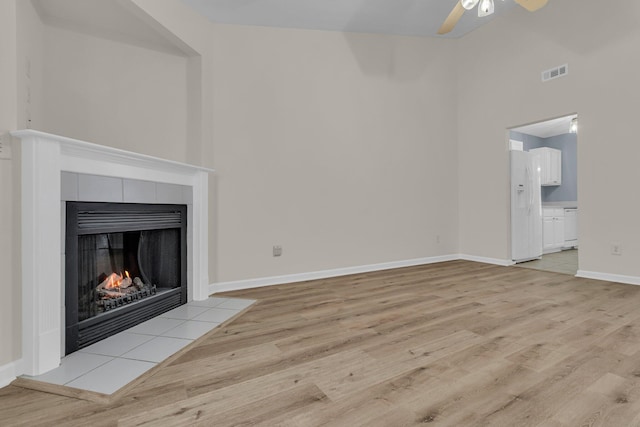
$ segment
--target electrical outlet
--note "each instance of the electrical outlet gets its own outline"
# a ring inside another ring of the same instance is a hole
[[[438,245],[441,241],[440,235],[438,235],[440,234],[436,235],[436,242]]]
[[[622,249],[620,244],[618,243],[613,243],[611,246],[611,254],[614,255],[618,255],[616,256],[622,255]]]
[[[273,255],[274,257],[278,257],[282,255],[282,247],[278,245],[274,245],[276,246],[273,246]]]
[[[0,135],[0,159],[10,160],[12,157],[11,135],[7,132],[2,132]]]

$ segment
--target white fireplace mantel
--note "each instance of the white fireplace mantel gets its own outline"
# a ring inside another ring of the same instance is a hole
[[[204,300],[209,295],[208,264],[208,176],[213,170],[81,141],[31,130],[22,130],[10,133],[21,140],[22,218],[22,373],[29,375],[39,375],[57,367],[63,355],[61,336],[64,332],[62,298],[64,291],[61,248],[62,241],[61,186],[61,172],[69,172],[181,185],[190,188],[193,204],[189,205],[188,238],[188,285],[187,300]]]

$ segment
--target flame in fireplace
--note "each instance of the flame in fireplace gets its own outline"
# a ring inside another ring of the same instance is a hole
[[[114,289],[119,288],[123,278],[122,276],[116,273],[111,273],[107,278],[105,288],[108,289]]]
[[[107,289],[116,289],[120,288],[124,279],[124,275],[130,282],[130,277],[129,272],[125,270],[123,275],[115,273],[116,272],[112,273],[102,282],[105,283],[104,288]]]

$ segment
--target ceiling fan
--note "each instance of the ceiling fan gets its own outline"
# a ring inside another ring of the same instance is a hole
[[[461,18],[465,11],[473,9],[478,4],[478,16],[482,17],[490,15],[494,13],[494,0],[458,0],[453,9],[440,28],[437,34],[445,34],[453,30],[455,26]],[[548,0],[516,0],[514,1],[532,13],[533,12],[541,8],[547,4]]]

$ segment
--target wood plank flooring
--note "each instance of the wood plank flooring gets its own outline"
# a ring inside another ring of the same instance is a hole
[[[134,426],[147,425],[170,426],[414,426],[640,426],[640,287],[583,279],[555,273],[461,261],[451,262],[235,292],[226,295],[259,300],[243,316],[212,332],[169,363],[152,371],[146,378],[108,403],[98,403],[12,386],[0,389],[0,426]]]

